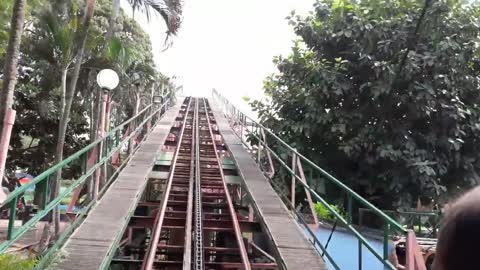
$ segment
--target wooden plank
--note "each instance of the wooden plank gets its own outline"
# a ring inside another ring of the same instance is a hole
[[[212,102],[210,104],[216,120],[217,124],[226,144],[234,159],[239,173],[243,180],[248,193],[252,198],[260,217],[264,223],[276,247],[281,258],[279,258],[288,270],[325,270],[327,269],[323,260],[312,245],[306,238],[305,234],[276,193],[253,159],[243,146],[239,138],[234,134],[229,125],[227,120]]]
[[[90,212],[87,218],[72,235],[58,254],[51,265],[46,269],[59,270],[98,270],[103,265],[108,264],[107,260],[110,254],[115,251],[119,235],[123,235],[123,231],[138,201],[142,194],[155,161],[167,137],[181,106],[180,102],[176,106],[170,109],[164,116],[147,139],[139,148],[129,163],[119,175],[116,180],[97,204]]]

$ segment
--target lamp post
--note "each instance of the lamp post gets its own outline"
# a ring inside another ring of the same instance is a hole
[[[109,93],[117,87],[119,83],[119,79],[118,74],[114,71],[110,69],[104,69],[99,72],[97,76],[97,83],[102,91],[102,103],[100,121],[99,127],[99,131],[97,135],[100,138],[105,136],[106,116],[106,111]],[[101,171],[99,167],[96,172],[95,178],[94,195],[94,200],[98,200],[98,195],[100,188],[100,179]],[[101,141],[98,148],[98,154],[100,160],[102,158],[103,146],[103,141]],[[105,172],[106,175],[106,169]]]
[[[164,100],[163,96],[159,95],[153,95],[152,100],[152,102],[154,106],[154,110],[158,110],[162,105],[164,101]],[[161,117],[162,114],[165,109],[162,109],[158,111],[157,120]]]

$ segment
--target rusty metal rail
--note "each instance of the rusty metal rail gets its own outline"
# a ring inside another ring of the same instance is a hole
[[[204,255],[203,248],[204,250],[203,229],[203,219],[202,198],[201,177],[199,167],[200,169],[200,152],[199,135],[198,112],[198,103],[196,103],[195,112],[195,164],[195,201],[195,229],[194,233],[195,241],[195,253],[194,262],[196,270],[202,270],[205,268],[204,261]]]
[[[235,269],[239,270],[262,269],[279,269],[276,260],[276,252],[266,233],[260,224],[258,216],[246,198],[239,182],[227,182],[224,169],[229,176],[236,175],[236,169],[224,166],[223,159],[226,152],[213,115],[207,100],[198,98],[186,98],[170,133],[171,140],[164,143],[164,151],[171,153],[171,161],[165,162],[153,169],[157,173],[150,177],[148,186],[125,232],[111,265],[122,265],[130,269],[154,270],[166,270],[193,269],[198,270]],[[151,190],[157,191],[158,195],[152,195]]]
[[[226,183],[225,178],[219,158],[210,121],[211,116],[207,103],[205,99],[201,99],[198,113],[199,161],[197,169],[199,170],[200,178],[201,192],[203,213],[204,231],[204,235],[208,235],[206,244],[210,251],[206,256],[205,265],[211,265],[221,262],[227,268],[238,267],[248,270],[251,268],[234,206]],[[225,241],[230,236],[223,232],[233,232],[235,236],[234,241]],[[234,247],[225,244],[235,243]]]
[[[141,270],[174,270],[187,269],[216,270],[285,269],[279,250],[253,200],[247,194],[237,166],[232,164],[231,152],[226,146],[207,99],[186,98],[182,105],[176,105],[173,111],[169,111],[145,142],[141,144],[137,152],[86,219],[67,241],[60,253],[52,254],[52,259],[36,269],[71,270],[75,269],[94,270],[121,269]]]
[[[189,213],[187,213],[189,198],[189,193],[193,169],[192,165],[193,129],[193,111],[192,100],[190,99],[185,113],[182,127],[179,136],[177,148],[175,152],[170,174],[164,194],[164,198],[161,202],[154,224],[150,241],[146,256],[143,262],[142,269],[147,270],[153,269],[154,265],[179,266],[184,266],[184,260],[190,261],[188,257],[181,254],[187,247],[183,241],[182,236],[191,234],[187,225]],[[158,258],[157,254],[159,251],[165,255]],[[183,252],[186,254],[191,251],[188,248],[187,252]]]

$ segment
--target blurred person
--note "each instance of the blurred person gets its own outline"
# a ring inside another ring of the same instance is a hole
[[[480,186],[469,191],[452,203],[448,205],[438,239],[435,257],[434,261],[433,270],[455,270],[480,269],[478,261],[479,257],[478,246],[480,243]]]

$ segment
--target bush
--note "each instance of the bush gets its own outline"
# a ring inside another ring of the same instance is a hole
[[[4,255],[0,255],[0,269],[3,270],[29,270],[33,269],[36,263],[36,259],[27,258],[23,258],[19,256],[8,254],[2,254]]]
[[[316,212],[320,218],[320,219],[325,220],[333,221],[337,218],[330,211],[326,206],[319,202],[318,201],[315,205],[315,208]],[[346,217],[346,213],[343,207],[342,206],[334,205],[330,205],[334,210],[335,211],[345,218]]]

